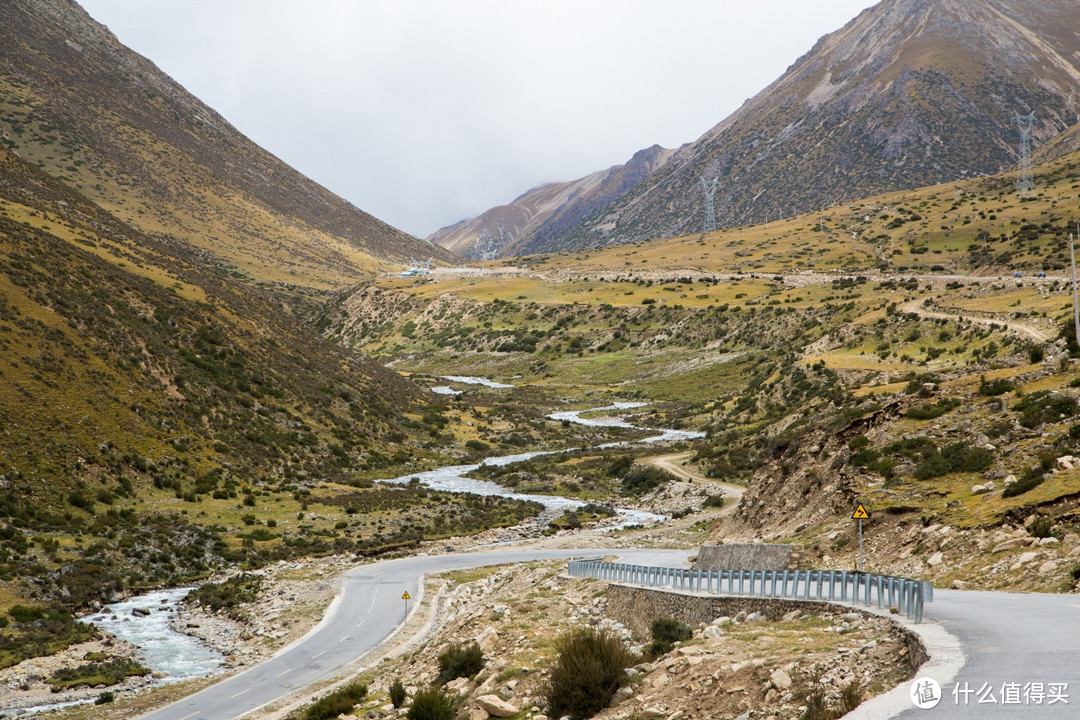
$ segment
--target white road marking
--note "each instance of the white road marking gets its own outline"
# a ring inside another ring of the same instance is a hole
[[[240,696],[250,691],[251,689],[250,687],[237,693],[231,696],[231,698],[235,698]]]
[[[292,672],[292,668],[290,668],[275,676],[279,678],[291,672]]]
[[[188,720],[193,717],[194,717],[199,714],[200,710],[190,714],[180,719],[181,720]]]
[[[339,643],[343,642],[351,637],[348,635],[346,635],[339,640]]]
[[[319,653],[311,657],[314,659],[319,657],[327,652],[328,651],[324,650]]]
[[[364,620],[361,620],[357,625],[356,627],[358,628],[362,626],[364,624]]]

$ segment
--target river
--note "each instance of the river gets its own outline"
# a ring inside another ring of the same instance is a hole
[[[101,611],[82,619],[138,647],[140,661],[166,683],[209,675],[223,668],[223,657],[194,638],[173,630],[171,624],[179,604],[192,588],[177,588],[152,592],[104,607]],[[566,510],[584,506],[584,501],[558,496],[509,493],[505,487],[492,482],[464,477],[482,465],[503,466],[541,456],[573,451],[569,450],[539,451],[488,458],[479,463],[446,467],[380,481],[405,485],[415,479],[433,489],[536,501],[544,506],[543,517],[554,518]],[[621,441],[592,446],[598,448],[694,439],[705,436],[699,432],[645,428],[631,424],[622,416],[581,417],[586,414],[630,410],[644,407],[645,403],[617,402],[607,406],[585,410],[558,412],[547,416],[551,419],[595,427],[611,427],[655,431],[656,435],[637,440]],[[662,522],[669,517],[630,508],[616,508],[621,520],[607,529]],[[495,388],[511,386],[475,378],[452,376],[445,379],[466,384],[480,384]],[[21,715],[57,708],[59,704],[16,710]]]

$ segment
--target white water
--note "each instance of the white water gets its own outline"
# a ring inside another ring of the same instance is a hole
[[[139,647],[139,661],[155,673],[162,675],[165,683],[206,676],[221,669],[224,657],[195,638],[173,630],[170,625],[177,613],[178,605],[193,588],[178,588],[157,591],[105,606],[101,611],[83,619],[102,630]],[[135,609],[150,611],[144,616],[132,614]]]
[[[469,473],[482,466],[503,466],[541,456],[573,451],[582,448],[574,448],[566,450],[539,451],[489,458],[474,464],[444,467],[380,481],[399,484],[406,484],[415,480],[435,490],[472,493],[483,496],[498,496],[537,502],[545,507],[542,517],[553,518],[568,510],[586,505],[585,501],[552,495],[539,495],[511,492],[505,487],[493,482],[465,477]],[[550,419],[570,422],[593,427],[615,427],[632,429],[651,430],[630,424],[624,418],[608,416],[584,418],[580,415],[611,410],[624,410],[644,407],[645,403],[617,402],[609,406],[579,411],[567,411],[547,415]],[[594,446],[600,448],[617,447],[634,443],[651,443],[701,438],[705,433],[674,430],[656,430],[661,434],[634,441],[621,441]],[[668,516],[635,509],[615,508],[621,519],[620,523],[608,529],[616,529],[632,525],[652,524],[668,520]]]
[[[166,590],[156,591],[105,606],[101,611],[79,619],[138,647],[138,660],[155,674],[155,682],[170,683],[186,679],[204,677],[222,669],[224,657],[195,638],[172,630],[171,623],[177,613],[178,605],[193,588],[177,588]],[[13,718],[93,702],[94,697],[86,700],[59,703],[2,711],[12,713]],[[148,615],[132,614],[135,609],[150,611]]]
[[[463,384],[474,385],[482,385],[491,388],[500,389],[511,388],[515,386],[501,383],[484,378],[465,376],[440,376],[444,379]]]

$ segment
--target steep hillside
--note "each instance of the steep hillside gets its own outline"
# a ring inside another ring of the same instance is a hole
[[[1080,88],[1080,42],[1072,29],[1080,25],[1080,6],[1069,0],[885,0],[821,40],[776,81],[696,141],[681,148],[656,172],[583,222],[526,248],[531,252],[580,248],[699,232],[703,226],[704,198],[700,178],[720,178],[715,201],[719,226],[757,223],[831,206],[846,199],[999,172],[1015,165],[1020,141],[1013,113],[1036,111],[1032,144],[1036,148],[1076,123]]]
[[[674,151],[655,145],[635,154],[627,164],[615,166],[571,182],[546,184],[528,191],[507,205],[493,208],[476,218],[462,221],[433,233],[427,240],[471,259],[483,259],[526,254],[545,247],[546,243],[580,224],[584,219],[606,208],[609,204],[644,180],[666,162]]]
[[[253,280],[314,288],[341,287],[385,265],[417,255],[451,261],[453,256],[386,225],[303,176],[256,145],[145,59],[121,45],[111,33],[69,0],[14,0],[0,4],[0,143],[82,193],[110,213],[146,234],[176,239],[202,251],[222,268]]]

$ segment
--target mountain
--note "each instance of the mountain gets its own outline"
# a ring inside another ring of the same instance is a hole
[[[1036,112],[1031,146],[1037,148],[1077,122],[1080,87],[1080,4],[1067,0],[885,0],[820,40],[778,79],[697,140],[679,149],[661,167],[585,220],[535,242],[519,241],[517,247],[533,252],[590,247],[701,231],[705,199],[700,179],[720,178],[715,201],[718,226],[733,226],[810,211],[856,197],[1000,172],[1016,165],[1020,143],[1015,113]]]
[[[176,239],[200,251],[223,270],[258,281],[312,288],[338,288],[352,283],[389,263],[397,264],[413,256],[453,262],[454,256],[387,225],[313,182],[246,138],[225,120],[141,56],[128,49],[71,0],[10,0],[0,4],[0,148],[8,148],[73,188],[132,227],[150,235]]]
[[[656,145],[638,152],[625,164],[611,167],[571,182],[545,184],[528,191],[509,204],[490,209],[480,217],[464,220],[435,232],[426,239],[470,259],[477,260],[508,255],[522,255],[542,249],[547,242],[576,227],[584,220],[607,207],[612,202],[633,188],[666,163],[675,151]]]

